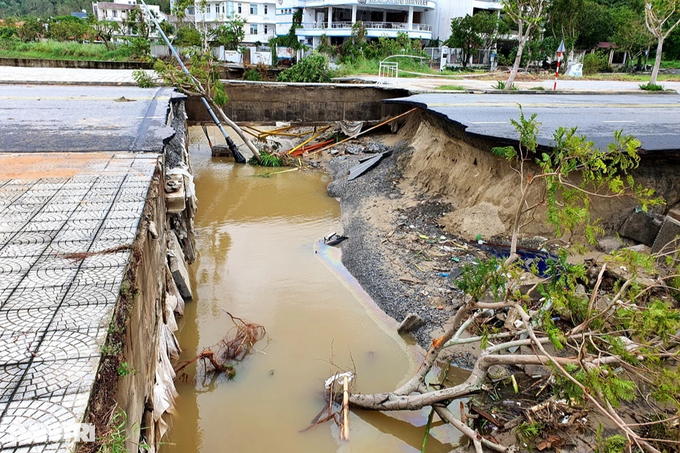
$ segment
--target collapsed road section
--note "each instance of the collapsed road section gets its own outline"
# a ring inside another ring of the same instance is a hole
[[[14,86],[0,88],[3,110],[0,127],[0,451],[94,451],[113,434],[112,425],[127,432],[119,448],[134,452],[144,444],[154,451],[167,425],[162,416],[172,407],[175,394],[170,358],[178,356],[179,347],[173,333],[186,301],[193,297],[186,267],[195,258],[192,221],[196,205],[186,139],[184,100],[170,89]]]

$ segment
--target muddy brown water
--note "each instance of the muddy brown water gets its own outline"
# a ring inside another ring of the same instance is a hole
[[[239,165],[212,157],[200,129],[191,128],[190,143],[199,208],[195,221],[198,258],[190,268],[196,297],[187,304],[178,335],[185,360],[219,341],[232,326],[228,313],[265,326],[269,337],[256,345],[257,351],[247,363],[238,365],[235,379],[205,376],[197,368],[188,369],[195,379],[177,382],[179,395],[171,429],[162,448],[162,453],[209,452],[373,452],[420,451],[427,411],[399,413],[399,419],[378,412],[353,411],[350,418],[350,442],[338,441],[338,428],[331,422],[300,433],[323,407],[324,380],[340,369],[357,369],[356,390],[361,392],[392,391],[418,368],[418,351],[395,333],[396,322],[382,313],[340,263],[339,250],[321,245],[318,240],[330,231],[340,231],[340,203],[326,195],[327,175],[319,172],[293,172],[261,177],[276,170]],[[448,427],[437,426],[428,442],[427,452],[447,452],[458,435]]]

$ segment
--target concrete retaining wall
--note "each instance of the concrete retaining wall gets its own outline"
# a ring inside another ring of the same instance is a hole
[[[226,115],[235,122],[250,122],[263,123],[284,122],[312,124],[346,120],[351,121],[378,121],[402,113],[408,109],[404,106],[383,104],[382,100],[409,95],[405,89],[379,88],[367,85],[263,83],[224,81],[230,100],[224,108]],[[187,101],[187,112],[190,122],[212,122],[199,97],[190,97]]]
[[[182,316],[185,302],[191,299],[191,287],[186,265],[195,259],[193,221],[196,205],[186,141],[187,126],[183,97],[173,97],[167,121],[177,131],[166,145],[162,168],[158,166],[148,192],[144,209],[136,234],[131,255],[120,290],[113,321],[109,328],[107,344],[117,344],[122,350],[113,354],[99,369],[95,389],[90,398],[88,417],[102,431],[104,425],[109,425],[112,409],[125,415],[125,451],[157,450],[168,425],[167,414],[174,406],[176,392],[173,380],[175,376],[170,360],[179,358],[180,349],[173,332],[177,330],[176,316]],[[89,444],[81,444],[83,451],[92,451]],[[174,185],[166,184],[169,179],[176,181]]]
[[[150,69],[154,66],[150,63],[142,62],[126,62],[104,61],[56,60],[25,58],[0,58],[0,66],[29,67],[73,68],[98,69]]]

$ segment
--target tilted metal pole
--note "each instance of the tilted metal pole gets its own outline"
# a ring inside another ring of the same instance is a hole
[[[233,155],[236,162],[239,163],[245,163],[246,161],[242,154],[241,154],[233,141],[229,136],[206,99],[205,96],[201,95],[201,99],[209,114],[216,125],[224,137],[229,148]],[[160,25],[149,9],[144,0],[140,0],[142,4],[145,8],[147,13],[167,45],[170,49],[172,54],[178,62],[183,72],[193,80],[194,78],[184,64],[179,55],[160,26]]]

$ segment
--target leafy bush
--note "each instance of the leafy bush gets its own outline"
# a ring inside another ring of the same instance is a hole
[[[601,72],[608,72],[609,67],[608,60],[606,55],[601,53],[591,53],[585,55],[583,59],[583,75],[590,75],[595,74]]]
[[[59,16],[51,19],[49,25],[49,37],[58,41],[82,41],[85,35],[90,31],[86,21],[72,16]]]
[[[646,84],[641,84],[639,85],[640,89],[647,91],[663,91],[664,89],[662,85],[657,84],[653,84],[650,82]]]
[[[17,36],[17,29],[13,27],[5,26],[0,26],[0,39],[9,39],[9,38]]]
[[[200,31],[196,29],[193,25],[188,24],[182,26],[177,29],[174,44],[182,47],[201,46],[202,42],[202,37]]]
[[[330,82],[330,70],[328,58],[324,55],[316,53],[312,54],[301,60],[296,64],[290,68],[281,72],[277,78],[277,81],[284,82],[318,83]]]
[[[155,87],[155,82],[153,76],[145,71],[141,70],[134,70],[133,73],[133,78],[137,83],[139,87],[144,88],[150,88]]]
[[[279,167],[283,166],[283,161],[278,155],[264,151],[260,151],[260,162],[253,156],[248,162],[253,165],[258,165],[266,167]]]
[[[250,81],[261,81],[262,79],[259,72],[256,70],[252,68],[251,68],[244,72],[244,79]]]
[[[128,37],[126,39],[127,43],[126,48],[129,53],[130,57],[134,59],[144,59],[150,56],[150,43],[147,39],[140,37]]]

